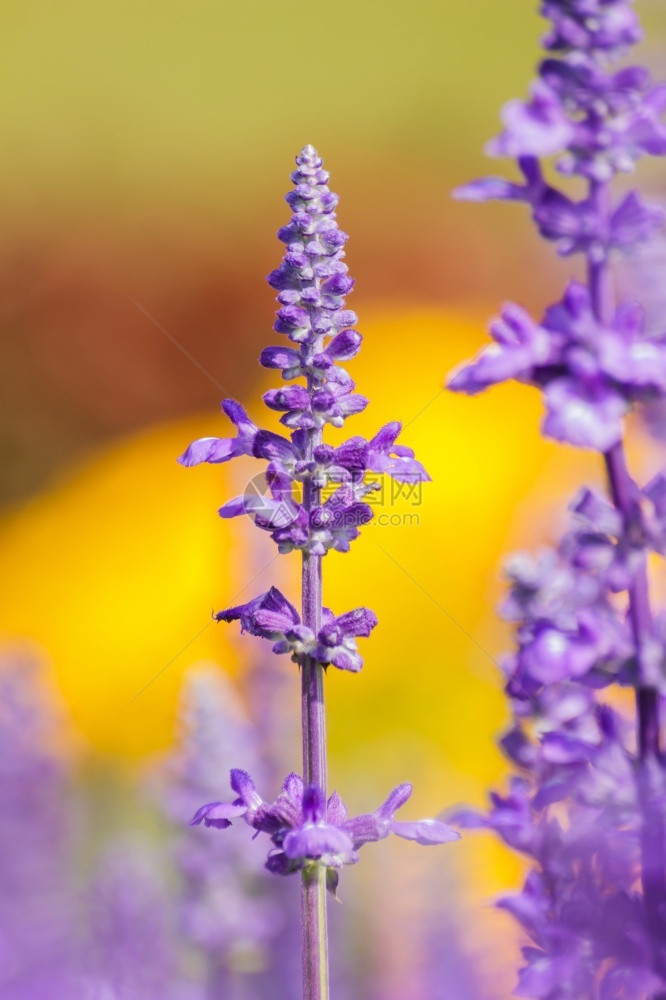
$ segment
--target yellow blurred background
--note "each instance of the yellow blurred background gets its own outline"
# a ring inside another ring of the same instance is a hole
[[[316,144],[330,170],[357,288],[351,300],[366,342],[351,372],[372,405],[347,431],[370,434],[388,419],[403,419],[404,436],[433,476],[407,524],[369,525],[348,556],[332,553],[325,562],[325,600],[338,612],[364,603],[375,609],[381,623],[364,648],[365,667],[359,678],[332,671],[328,680],[331,777],[355,809],[369,808],[394,782],[415,781],[414,814],[429,814],[460,800],[480,803],[505,770],[494,742],[507,717],[497,663],[509,637],[495,617],[502,553],[553,538],[573,487],[600,475],[592,458],[540,440],[538,399],[514,386],[471,401],[441,391],[446,372],[484,343],[484,324],[502,298],[514,298],[538,312],[573,269],[540,246],[520,208],[455,205],[448,191],[470,177],[505,168],[483,161],[482,145],[496,130],[500,103],[525,92],[536,60],[540,23],[529,0],[343,1],[299,9],[269,2],[114,0],[3,4],[0,199],[3,239],[2,339],[3,429],[0,628],[7,641],[35,644],[65,700],[82,752],[131,769],[171,746],[181,675],[193,662],[214,659],[242,685],[258,641],[210,623],[210,610],[251,598],[274,582],[296,597],[298,556],[274,558],[270,541],[250,526],[218,520],[216,508],[240,491],[253,470],[249,462],[185,471],[174,460],[193,437],[228,433],[217,401],[229,392],[266,426],[277,426],[258,404],[267,379],[255,360],[272,335],[273,294],[263,280],[281,256],[274,233],[289,217],[283,200],[295,154],[306,141]],[[470,836],[454,860],[473,921],[483,901],[519,877],[516,863],[489,841]],[[663,4],[639,4],[650,34],[644,57],[657,65],[666,35]],[[295,668],[287,659],[279,664],[291,688],[291,713],[299,700]],[[482,913],[490,934],[509,934],[501,920]]]

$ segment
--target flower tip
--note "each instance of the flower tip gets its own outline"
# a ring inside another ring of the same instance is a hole
[[[233,790],[239,793],[239,788],[246,786],[248,783],[252,783],[252,780],[249,775],[245,770],[238,768],[232,768],[230,771],[230,783]]]
[[[176,461],[181,467],[188,468],[195,466],[201,463],[205,448],[206,440],[214,440],[212,439],[201,439],[191,443],[182,454],[177,457]]]
[[[458,201],[475,201],[480,200],[472,184],[467,184],[461,185],[455,188],[451,191],[451,199]]]

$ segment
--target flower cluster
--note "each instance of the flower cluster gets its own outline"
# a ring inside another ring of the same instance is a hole
[[[437,820],[399,821],[394,819],[394,813],[411,797],[412,787],[408,782],[397,786],[379,808],[372,813],[349,818],[345,804],[335,790],[327,799],[322,789],[315,785],[305,786],[303,781],[295,772],[288,775],[276,800],[271,805],[263,801],[249,775],[242,770],[233,769],[230,776],[231,786],[237,797],[231,803],[213,802],[200,808],[191,821],[191,825],[203,824],[223,829],[228,828],[234,819],[242,819],[258,833],[268,834],[273,846],[269,851],[266,866],[272,873],[288,875],[313,864],[321,864],[327,868],[327,884],[334,895],[338,883],[337,868],[358,862],[358,851],[363,844],[385,838],[391,833],[426,846],[459,840],[460,835],[449,826]]]
[[[518,553],[506,565],[512,589],[502,609],[507,619],[516,623],[516,651],[505,663],[509,681],[509,693],[513,696],[529,696],[542,686],[583,678],[599,687],[631,675],[629,666],[633,652],[629,631],[611,603],[601,575],[580,570],[568,555],[566,540],[558,550],[544,550],[536,560],[524,553]]]
[[[471,394],[512,378],[540,389],[547,409],[542,432],[555,439],[602,453],[610,497],[583,488],[569,505],[574,521],[557,546],[533,557],[521,552],[508,562],[509,594],[500,610],[515,627],[515,650],[503,661],[513,721],[500,744],[516,770],[507,795],[493,794],[487,815],[464,811],[456,817],[460,825],[490,828],[532,861],[522,892],[499,901],[531,937],[516,995],[544,1000],[635,1000],[666,996],[666,779],[661,746],[661,700],[666,688],[666,626],[651,608],[647,557],[666,552],[666,476],[658,475],[641,488],[629,474],[623,450],[623,418],[634,404],[666,398],[666,332],[646,335],[642,309],[630,300],[615,303],[608,264],[614,251],[627,252],[651,238],[664,217],[632,191],[614,202],[610,183],[617,173],[630,171],[642,155],[666,155],[666,86],[653,84],[646,69],[630,66],[614,72],[612,65],[641,35],[630,0],[544,0],[540,10],[552,23],[544,42],[547,53],[528,101],[513,101],[504,109],[504,131],[489,145],[490,154],[516,157],[523,183],[488,177],[457,190],[467,200],[503,199],[528,203],[540,236],[555,242],[560,255],[584,254],[587,281],[570,281],[561,300],[547,309],[538,323],[517,305],[508,305],[491,328],[494,343],[453,375],[450,388]],[[585,182],[586,197],[576,200],[546,180],[541,158],[553,157],[557,171]],[[635,725],[620,713],[612,684],[635,689]]]
[[[252,455],[266,462],[266,495],[250,493],[230,501],[219,510],[222,517],[249,514],[259,528],[270,532],[281,553],[297,549],[319,557],[331,549],[346,552],[362,526],[373,518],[372,509],[362,500],[376,484],[365,481],[366,473],[384,473],[401,482],[427,481],[429,476],[410,448],[395,443],[402,426],[397,421],[385,425],[370,441],[356,435],[336,447],[321,442],[321,430],[327,423],[340,428],[348,417],[365,409],[369,400],[354,392],[355,384],[340,362],[351,360],[359,351],[363,337],[353,328],[358,317],[345,307],[344,297],[354,287],[343,260],[346,235],[338,228],[334,211],[338,198],[327,187],[328,176],[314,148],[307,145],[297,159],[297,169],[292,176],[295,187],[286,197],[294,213],[291,222],[279,231],[278,238],[287,245],[282,265],[268,276],[268,281],[278,292],[279,308],[274,328],[295,346],[266,347],[260,357],[263,367],[280,370],[285,381],[304,379],[306,384],[293,384],[266,392],[263,400],[269,409],[281,411],[280,421],[290,433],[288,437],[258,428],[238,402],[226,399],[221,406],[238,431],[234,438],[204,438],[193,442],[179,459],[182,466],[224,462],[239,455]],[[298,495],[298,486],[307,483],[319,491],[331,484],[338,487],[322,502],[306,505]]]
[[[633,403],[648,400],[666,392],[666,334],[645,335],[642,310],[633,302],[621,302],[613,314],[600,313],[594,302],[602,270],[613,251],[629,251],[650,239],[665,220],[661,209],[646,204],[634,190],[612,204],[607,183],[616,173],[629,171],[642,155],[666,155],[666,125],[660,118],[666,110],[666,85],[655,85],[643,67],[629,67],[614,73],[607,68],[608,59],[621,53],[639,37],[636,16],[627,0],[543,3],[543,13],[552,20],[552,30],[545,39],[545,48],[557,54],[543,60],[529,100],[510,102],[504,110],[504,131],[488,147],[492,155],[516,157],[524,181],[518,184],[499,178],[484,178],[457,189],[457,197],[473,201],[508,200],[527,202],[540,235],[555,242],[561,255],[584,253],[594,274],[588,287],[572,280],[561,302],[547,309],[540,322],[535,322],[521,308],[510,303],[490,329],[495,343],[454,375],[449,387],[470,394],[507,379],[518,379],[543,389],[547,411],[544,434],[583,447],[606,451],[622,438],[622,418]],[[545,180],[540,158],[552,156],[560,174],[579,176],[588,182],[588,196],[577,201]]]
[[[513,720],[500,745],[518,771],[506,794],[492,793],[489,812],[460,811],[451,818],[459,827],[492,829],[507,845],[527,856],[532,864],[521,892],[501,898],[498,905],[512,914],[533,942],[526,947],[516,995],[547,1000],[652,997],[664,982],[658,970],[665,957],[661,939],[655,943],[649,916],[636,884],[641,865],[641,831],[645,825],[644,805],[636,778],[635,748],[628,723],[600,695],[600,689],[617,680],[629,682],[635,657],[624,618],[607,604],[595,570],[576,570],[550,550],[534,561],[522,554],[507,564],[511,592],[504,606],[505,617],[515,622],[518,652],[504,661]],[[650,796],[663,820],[666,816],[666,774],[654,761],[646,774]]]
[[[505,380],[514,379],[534,385],[543,390],[547,414],[543,426],[545,435],[582,447],[606,451],[621,439],[623,419],[632,403],[646,401],[666,392],[666,333],[649,337],[644,335],[642,311],[632,302],[620,304],[608,323],[601,322],[594,314],[589,289],[578,281],[571,281],[561,301],[547,309],[540,323],[536,323],[519,307],[509,304],[491,327],[494,344],[483,351],[477,360],[461,368],[450,381],[450,388],[472,394]]]
[[[273,588],[246,604],[218,612],[214,617],[221,621],[240,620],[241,630],[274,641],[273,652],[278,653],[290,652],[297,662],[299,656],[307,655],[323,665],[332,664],[338,668],[355,672],[360,670],[363,662],[357,651],[356,637],[368,637],[378,621],[373,612],[363,606],[335,618],[328,608],[322,609],[322,626],[316,635],[311,628],[302,624],[297,610],[281,593],[277,588]]]

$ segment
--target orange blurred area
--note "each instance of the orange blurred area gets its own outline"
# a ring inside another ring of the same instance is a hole
[[[330,679],[332,752],[350,767],[359,750],[385,761],[390,745],[427,773],[430,754],[441,755],[468,793],[465,778],[486,782],[498,765],[487,760],[503,710],[494,660],[501,637],[488,610],[497,591],[498,564],[515,530],[515,510],[553,464],[573,483],[582,461],[542,442],[538,436],[539,403],[528,391],[513,387],[471,402],[444,392],[441,379],[483,334],[482,325],[465,317],[424,311],[368,316],[362,326],[367,344],[355,366],[357,379],[374,402],[356,422],[359,432],[369,435],[398,411],[404,416],[404,439],[424,456],[433,481],[410,495],[383,488],[375,520],[349,555],[332,554],[326,562],[325,599],[336,609],[371,602],[382,623],[369,646],[363,684],[335,674]],[[184,471],[174,460],[191,438],[225,432],[226,417],[211,410],[209,416],[156,427],[122,441],[61,478],[57,485],[4,520],[0,564],[5,585],[0,622],[4,631],[37,639],[52,658],[75,720],[91,743],[105,751],[142,754],[169,744],[180,672],[188,662],[214,656],[236,675],[251,640],[237,642],[232,630],[210,624],[209,610],[249,599],[278,578],[296,588],[297,557],[275,557],[269,540],[260,532],[219,520],[215,510],[259,470],[252,462]],[[465,736],[472,729],[487,734],[485,749],[471,754]],[[244,399],[258,420],[262,408]],[[390,706],[400,703],[401,713],[394,717]]]

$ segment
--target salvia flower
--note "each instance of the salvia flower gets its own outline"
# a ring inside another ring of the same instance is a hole
[[[508,563],[509,594],[501,610],[514,626],[515,649],[503,662],[513,722],[500,744],[516,769],[506,794],[493,793],[487,814],[466,811],[456,816],[460,825],[489,827],[532,862],[522,891],[499,901],[529,935],[516,996],[548,1000],[660,1000],[666,993],[666,773],[661,745],[661,719],[666,659],[665,616],[653,613],[647,559],[665,552],[666,479],[660,474],[642,488],[629,474],[623,449],[624,417],[635,405],[666,399],[666,331],[647,332],[642,308],[632,301],[615,298],[609,267],[612,258],[652,239],[664,216],[632,190],[616,198],[610,184],[616,174],[631,171],[643,155],[666,155],[666,85],[655,85],[643,67],[612,67],[641,36],[638,20],[630,0],[543,0],[540,10],[552,23],[543,43],[548,53],[527,101],[512,101],[503,112],[504,131],[489,145],[490,154],[515,157],[522,177],[518,183],[491,177],[461,187],[458,197],[476,201],[500,199],[527,203],[541,237],[554,242],[560,255],[582,254],[586,265],[585,281],[570,281],[560,301],[548,307],[538,321],[510,303],[491,327],[493,344],[454,374],[449,387],[470,395],[509,379],[531,384],[542,394],[545,406],[544,435],[601,454],[608,482],[608,497],[584,487],[571,502],[572,523],[558,545],[534,558],[521,553]],[[547,179],[542,159],[551,158],[560,175],[575,175],[585,181],[585,196],[576,198]],[[615,684],[635,689],[634,726],[619,711]]]
[[[287,777],[276,800],[270,804],[262,800],[249,774],[235,768],[231,772],[231,786],[237,797],[231,802],[213,802],[200,807],[190,824],[226,829],[236,820],[241,819],[259,833],[267,834],[273,846],[269,851],[266,863],[268,870],[277,874],[291,874],[311,864],[319,864],[330,870],[358,862],[358,851],[365,843],[386,838],[392,833],[425,846],[450,842],[459,839],[460,835],[448,825],[433,819],[407,822],[394,820],[394,814],[412,796],[411,784],[403,784],[395,788],[375,812],[350,818],[344,804],[335,791],[327,799],[322,789],[314,785],[305,786],[302,779],[293,772]],[[331,874],[328,880],[329,888],[334,892],[338,880]]]
[[[199,809],[191,822],[224,829],[240,818],[273,842],[266,866],[278,875],[302,870],[303,989],[305,1000],[323,1000],[328,994],[325,888],[335,891],[339,867],[356,861],[358,848],[367,841],[381,839],[392,832],[425,845],[457,839],[457,834],[437,821],[399,822],[392,814],[411,794],[411,786],[399,786],[375,813],[350,819],[336,792],[327,798],[327,762],[325,732],[324,679],[328,665],[356,674],[363,666],[356,639],[369,636],[378,621],[372,611],[362,606],[338,615],[323,605],[322,559],[332,550],[345,553],[374,515],[367,496],[378,487],[377,476],[386,474],[401,483],[420,483],[430,478],[410,447],[396,443],[402,426],[397,420],[386,424],[369,440],[357,434],[334,446],[323,440],[326,425],[342,429],[347,419],[369,405],[342,364],[354,359],[362,343],[355,314],[346,308],[345,297],[354,287],[343,257],[347,236],[338,227],[335,212],[338,198],[328,188],[329,175],[313,146],[305,146],[297,158],[292,189],[286,198],[294,214],[277,235],[286,247],[282,263],[267,278],[278,294],[279,308],[273,330],[287,341],[264,349],[259,360],[266,369],[281,371],[283,384],[266,392],[262,399],[269,410],[279,412],[283,433],[257,427],[239,403],[227,399],[222,407],[237,429],[235,438],[206,438],[193,442],[179,460],[184,466],[221,462],[249,454],[265,462],[263,477],[254,479],[243,495],[226,502],[218,511],[224,519],[245,514],[274,541],[280,553],[301,552],[302,605],[300,612],[275,586],[244,604],[217,612],[216,621],[240,621],[241,630],[271,641],[274,654],[290,653],[300,670],[303,779],[292,772],[273,805],[263,801],[245,770],[232,769],[233,802],[211,802]]]

